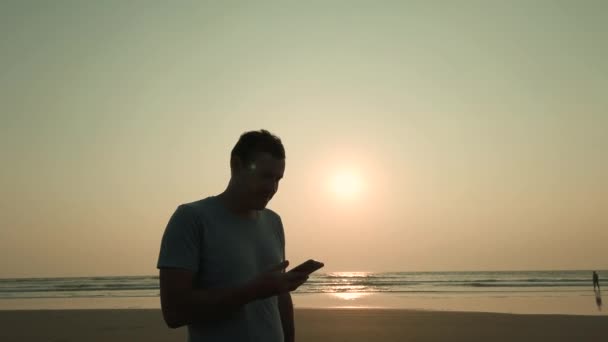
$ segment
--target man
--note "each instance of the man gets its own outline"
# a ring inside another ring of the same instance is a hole
[[[599,277],[595,270],[594,272],[593,270],[593,282],[594,290],[595,290],[597,286],[598,291],[599,289],[600,291],[599,278]]]
[[[265,207],[276,193],[285,168],[285,152],[281,140],[266,130],[245,132],[232,150],[230,162],[231,176],[228,186],[221,194],[178,206],[168,223],[163,236],[157,266],[160,270],[160,290],[162,313],[167,325],[172,328],[188,325],[188,340],[192,342],[241,341],[289,342],[294,340],[293,307],[290,292],[296,289],[308,279],[305,273],[283,272],[289,263],[285,259],[285,244],[283,227],[279,215]]]

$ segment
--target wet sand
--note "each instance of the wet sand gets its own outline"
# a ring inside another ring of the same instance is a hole
[[[521,315],[489,313],[372,309],[296,309],[297,342],[330,341],[461,341],[530,341],[549,340],[553,342],[602,340],[608,337],[608,316],[544,315]],[[159,309],[101,309],[97,310],[8,310],[0,311],[0,341],[47,341],[60,342],[83,341],[185,341],[186,329],[170,329],[165,326]]]

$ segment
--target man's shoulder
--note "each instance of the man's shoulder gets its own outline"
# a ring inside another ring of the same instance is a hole
[[[189,216],[193,217],[197,220],[201,220],[203,217],[207,216],[209,212],[213,212],[216,208],[215,198],[212,196],[210,196],[205,198],[191,202],[184,203],[179,205],[177,211],[185,213]]]
[[[269,217],[273,220],[280,222],[281,220],[281,219],[280,215],[276,212],[269,208],[265,208],[264,210],[263,208],[263,214]]]
[[[191,202],[181,204],[181,206],[183,206],[196,210],[205,209],[211,207],[215,205],[215,196],[210,196],[205,198],[204,198]]]
[[[274,230],[280,234],[282,235],[284,229],[282,221],[280,215],[271,209],[267,208],[263,209],[263,214],[266,218],[266,222],[268,222],[272,228]]]

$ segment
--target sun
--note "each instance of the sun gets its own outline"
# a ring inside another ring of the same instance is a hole
[[[330,180],[330,189],[333,194],[338,197],[344,199],[352,199],[356,198],[360,194],[362,190],[363,184],[360,174],[356,170],[352,169],[343,169],[335,172],[332,176]]]

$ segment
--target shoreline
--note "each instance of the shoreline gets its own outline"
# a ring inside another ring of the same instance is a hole
[[[548,295],[471,296],[464,295],[418,296],[391,294],[365,293],[309,294],[297,294],[292,294],[294,307],[298,309],[359,309],[363,310],[372,309],[455,312],[503,313],[512,314],[549,314],[587,316],[608,316],[608,309],[597,305],[596,297],[592,294]],[[149,297],[98,297],[38,298],[0,299],[0,310],[43,310],[114,309],[160,309],[160,298],[156,296]]]

